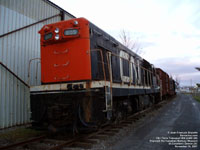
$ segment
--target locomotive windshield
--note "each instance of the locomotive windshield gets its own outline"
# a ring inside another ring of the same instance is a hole
[[[78,34],[78,30],[76,29],[68,29],[64,31],[64,35],[68,35],[66,36],[71,35],[77,35]]]
[[[52,38],[53,34],[52,33],[48,33],[44,35],[44,40],[48,40]]]

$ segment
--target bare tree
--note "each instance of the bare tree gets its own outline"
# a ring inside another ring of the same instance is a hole
[[[200,67],[195,67],[195,70],[196,68],[199,72],[200,71]]]
[[[119,37],[123,45],[134,51],[134,52],[138,54],[142,54],[143,52],[141,48],[141,46],[138,40],[138,38],[134,40],[131,38],[130,32],[127,31],[123,29],[120,33]]]
[[[177,74],[175,77],[175,80],[177,88],[181,87],[180,86],[181,79],[180,78]]]

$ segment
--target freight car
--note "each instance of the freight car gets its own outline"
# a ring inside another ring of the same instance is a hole
[[[161,69],[160,68],[156,68],[156,73],[158,74],[161,84],[160,83],[161,93],[161,98],[165,99],[169,93],[169,75]]]
[[[169,96],[173,96],[176,95],[176,84],[172,77],[170,78],[169,79]]]
[[[31,107],[33,124],[35,125],[60,127],[61,126],[72,126],[75,130],[79,124],[89,127],[97,126],[107,121],[122,118],[127,115],[146,108],[160,100],[160,88],[158,84],[159,80],[156,73],[156,69],[147,61],[124,46],[105,32],[84,18],[70,19],[72,20],[58,22],[53,24],[45,25],[39,32],[41,36],[41,85],[37,86],[31,87]]]
[[[168,74],[161,69],[160,68],[156,68],[156,73],[158,74],[160,81],[161,85],[160,83],[161,98],[163,99],[167,99],[167,98],[175,95],[176,94],[175,89],[175,82],[171,77],[170,78]]]

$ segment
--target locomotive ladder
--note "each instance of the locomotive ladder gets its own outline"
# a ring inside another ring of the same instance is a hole
[[[104,79],[104,83],[105,97],[106,109],[102,111],[107,113],[107,119],[109,119],[110,120],[112,116],[112,108],[113,104],[112,89],[112,73],[111,58],[111,54],[112,56],[111,52],[106,52],[106,58],[109,72],[110,84],[111,85],[107,85],[106,77],[105,68],[104,64],[105,64],[103,56],[103,53],[101,49],[93,49],[90,51],[98,51],[100,54],[102,66],[103,73]]]

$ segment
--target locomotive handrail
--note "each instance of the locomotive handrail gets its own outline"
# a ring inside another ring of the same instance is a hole
[[[29,60],[28,71],[28,84],[30,84],[30,70],[31,64],[33,60],[40,60],[40,58],[34,58]],[[38,67],[38,63],[37,62],[36,75],[37,73]],[[37,79],[37,76],[36,77]]]
[[[150,71],[148,72],[153,73],[153,71],[147,69],[140,65],[139,66],[145,70]],[[122,59],[124,59],[124,58],[116,54],[112,53],[113,56],[116,56]],[[131,62],[130,60],[126,60],[130,62],[128,63],[131,63],[137,65],[135,62]]]
[[[143,71],[148,71],[146,72],[151,74],[149,75],[153,74],[153,71],[150,70],[145,68],[146,67],[144,67],[140,65],[139,65],[141,69],[145,70]],[[116,54],[112,53],[110,54],[117,57],[118,57],[122,59],[124,59],[124,58]],[[134,62],[131,62],[130,60],[126,60],[131,64],[138,65]],[[148,86],[151,86],[152,84],[152,80],[151,82],[150,80],[151,84],[146,85]]]
[[[106,53],[107,57],[107,62],[109,71],[110,79],[110,92],[112,96],[112,81],[113,83],[112,78],[112,73],[111,68],[112,70],[111,65],[111,60],[110,59],[112,53],[108,52]],[[110,57],[109,56],[110,53]]]
[[[4,67],[2,68],[4,68],[9,72],[16,78],[26,86],[29,88],[31,87],[17,75],[12,71],[5,65],[0,61],[0,65]]]
[[[102,50],[100,49],[93,49],[90,51],[99,51],[101,56],[101,60],[103,72],[104,76],[105,85],[106,87],[106,76],[104,63],[103,58]]]
[[[103,69],[104,77],[105,82],[106,82],[106,78],[104,64],[102,50],[100,49],[93,49],[90,51],[99,51],[101,56],[101,60]],[[140,65],[140,68],[144,70],[145,72],[146,70],[148,74],[149,72],[150,76],[152,75],[151,74],[154,72],[150,70],[145,68],[146,67],[144,67]],[[150,81],[147,82],[149,83],[146,83],[146,80],[144,76],[145,83],[144,84],[144,85],[149,86],[153,85],[152,84],[151,78],[152,77],[150,77]],[[111,54],[111,55],[116,56],[122,59],[124,59],[124,58],[116,54],[112,53]],[[135,65],[138,65],[134,62],[132,62],[129,60],[128,59],[129,63],[131,63]],[[149,80],[148,78],[146,79]],[[106,83],[105,84],[106,86]]]

